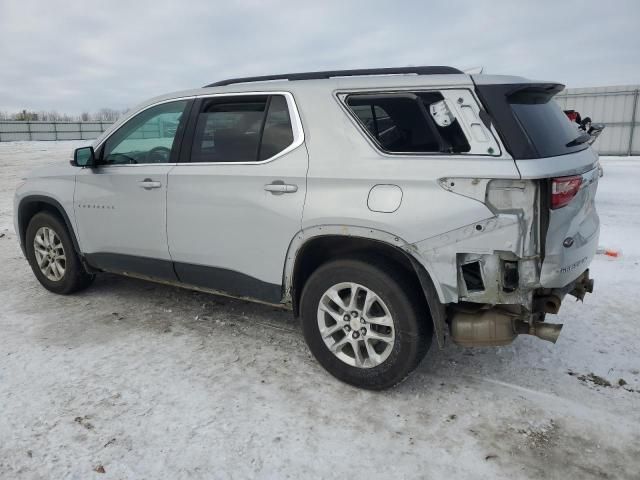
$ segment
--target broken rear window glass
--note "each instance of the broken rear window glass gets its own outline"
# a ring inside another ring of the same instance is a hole
[[[455,117],[445,125],[438,125],[430,112],[431,105],[437,105],[438,114],[442,117],[443,97],[439,92],[421,92],[419,93],[360,94],[349,95],[346,101],[347,105],[368,133],[383,151],[391,153],[461,153],[470,151],[469,144]]]

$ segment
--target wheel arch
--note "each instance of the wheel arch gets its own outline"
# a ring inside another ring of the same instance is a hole
[[[441,296],[426,266],[410,253],[412,247],[400,238],[385,231],[361,227],[323,225],[305,229],[299,232],[292,241],[287,254],[283,279],[283,296],[285,302],[290,302],[295,316],[299,316],[299,302],[303,286],[313,271],[323,263],[333,258],[355,254],[369,254],[383,256],[402,268],[418,282],[427,304],[434,327],[434,332],[440,347],[444,346],[446,326],[445,309],[440,300]]]
[[[28,225],[33,216],[42,211],[47,211],[59,217],[64,223],[72,240],[74,248],[79,255],[81,253],[75,232],[70,219],[64,208],[58,201],[51,197],[40,195],[28,195],[21,199],[18,208],[18,232],[21,248],[25,252],[25,238]]]

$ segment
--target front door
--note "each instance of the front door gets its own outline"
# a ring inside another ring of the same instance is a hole
[[[187,115],[183,115],[189,101],[176,101],[153,106],[136,115],[110,136],[97,151],[98,167],[91,169],[83,169],[77,174],[74,204],[81,247],[91,265],[110,271],[134,273],[153,277],[175,279],[168,251],[166,229],[166,209],[167,175],[177,160],[181,135]]]
[[[191,138],[190,149],[183,151],[183,161],[169,173],[167,224],[169,248],[179,279],[184,282],[240,296],[246,296],[275,303],[280,301],[283,270],[288,245],[300,229],[306,188],[307,152],[304,147],[302,129],[293,98],[289,93],[224,95],[201,99],[194,107],[185,141]]]

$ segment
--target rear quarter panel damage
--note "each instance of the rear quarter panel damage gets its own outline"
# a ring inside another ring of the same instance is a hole
[[[345,111],[337,98],[332,102],[326,102],[326,92],[308,88],[295,94],[301,111],[309,154],[309,169],[307,179],[307,191],[302,222],[302,233],[324,226],[381,232],[400,240],[404,247],[430,274],[442,303],[458,302],[459,298],[457,267],[458,253],[493,254],[497,249],[514,255],[524,252],[519,232],[523,221],[516,211],[498,215],[485,204],[484,191],[488,182],[482,179],[519,180],[520,176],[512,158],[503,149],[501,155],[390,155],[379,152],[369,141],[357,123]],[[381,184],[396,185],[402,192],[401,206],[393,212],[376,212],[368,207],[368,197],[372,187]],[[447,190],[441,183],[442,178],[476,180],[476,194]],[[483,226],[481,231],[476,230],[477,225]],[[421,88],[440,88],[435,85]],[[304,115],[312,110],[315,115]]]

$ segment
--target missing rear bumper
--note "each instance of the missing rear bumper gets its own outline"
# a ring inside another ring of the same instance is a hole
[[[594,282],[589,276],[588,268],[573,282],[561,289],[546,290],[548,289],[537,290],[530,308],[520,305],[479,306],[474,309],[464,309],[461,304],[453,309],[449,318],[450,323],[452,340],[456,343],[463,346],[499,346],[511,343],[517,336],[523,334],[532,335],[555,344],[562,330],[563,324],[548,323],[544,321],[546,314],[558,314],[563,298],[569,294],[582,301],[586,293],[592,293]]]
[[[594,280],[589,277],[589,268],[575,280],[573,287],[568,293],[573,296],[582,301],[587,293],[593,293],[594,285]]]

